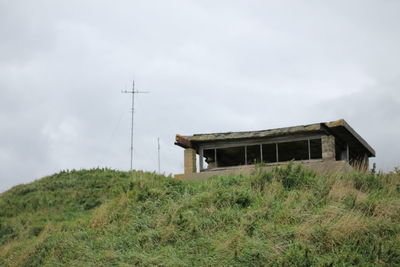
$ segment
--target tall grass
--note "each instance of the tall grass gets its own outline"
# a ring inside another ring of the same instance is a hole
[[[376,174],[355,172],[341,175],[319,176],[296,165],[290,164],[286,167],[267,172],[260,170],[251,175],[216,177],[200,182],[185,182],[151,173],[135,172],[124,172],[102,169],[75,171],[65,171],[42,179],[30,184],[18,186],[0,195],[0,266],[52,266],[57,265],[80,266],[140,265],[177,266],[293,266],[400,265],[400,173]]]

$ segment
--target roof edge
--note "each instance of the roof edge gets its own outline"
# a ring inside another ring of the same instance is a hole
[[[329,134],[335,134],[334,129],[338,127],[342,127],[346,130],[364,147],[371,157],[375,157],[376,153],[374,149],[343,119],[334,121],[317,123],[306,125],[296,126],[290,127],[278,128],[266,130],[252,131],[235,132],[213,133],[216,134],[223,135],[227,135],[238,133],[261,133],[267,131],[277,131],[290,129],[294,129],[299,132],[306,131],[306,132],[317,131],[321,131],[326,132]],[[197,134],[190,136],[184,136],[177,134],[175,140],[176,140],[175,144],[183,148],[195,148],[196,144],[200,142],[211,142],[216,140],[195,140],[200,136],[204,135],[205,136],[214,134]],[[295,132],[282,132],[281,135],[292,134]],[[228,137],[226,140],[238,139],[237,137],[233,138]],[[253,137],[245,137],[245,139],[251,138]],[[295,128],[300,128],[296,129]]]
[[[376,156],[376,152],[375,151],[367,142],[367,141],[360,136],[344,119],[340,119],[340,120],[328,122],[324,124],[329,128],[342,127],[343,127],[348,131],[366,148],[372,157],[374,157]]]
[[[177,141],[174,144],[179,146],[183,148],[191,148],[193,147],[191,141],[189,140],[184,136],[182,136],[178,134],[176,134],[175,140]]]

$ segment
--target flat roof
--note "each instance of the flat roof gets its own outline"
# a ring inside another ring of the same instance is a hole
[[[196,134],[189,136],[185,136],[177,134],[175,144],[184,148],[194,148],[203,143],[209,143],[221,141],[229,141],[255,139],[264,139],[275,137],[285,136],[308,133],[319,132],[331,134],[345,142],[351,147],[356,148],[359,150],[364,150],[370,158],[375,156],[375,150],[343,119],[336,121],[319,123],[289,127],[255,131],[230,132],[218,133]]]

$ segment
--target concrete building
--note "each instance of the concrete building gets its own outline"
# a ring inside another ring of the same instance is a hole
[[[375,150],[343,120],[332,122],[258,131],[217,133],[209,134],[197,134],[189,136],[176,135],[176,144],[184,149],[184,174],[176,175],[177,178],[192,179],[204,179],[216,175],[251,173],[257,164],[261,163],[266,169],[285,164],[290,161],[300,162],[307,168],[323,173],[348,171],[355,168],[368,169],[369,157],[375,157]]]

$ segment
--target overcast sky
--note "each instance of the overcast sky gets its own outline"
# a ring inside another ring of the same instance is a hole
[[[133,77],[138,89],[152,92],[138,96],[135,115],[134,154],[134,168],[152,171],[157,169],[157,136],[161,143],[161,170],[166,173],[181,173],[183,168],[183,150],[173,145],[175,134],[186,134],[227,131],[258,130],[334,120],[344,118],[377,152],[376,162],[379,169],[388,171],[400,165],[400,52],[400,0],[291,1],[200,1],[182,0],[110,1],[0,0],[0,192],[20,183],[26,183],[61,170],[100,167],[128,170],[129,166],[130,97],[120,91],[130,89]]]

